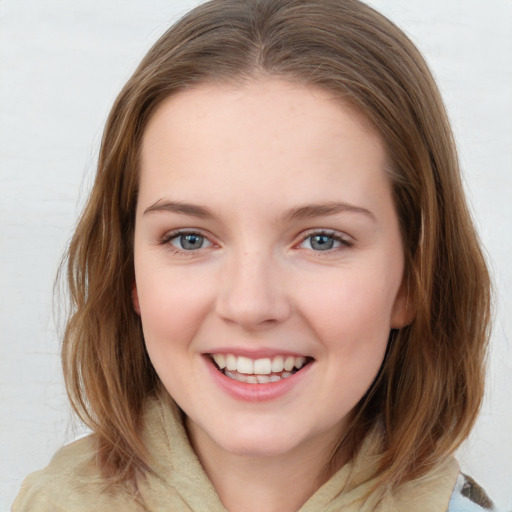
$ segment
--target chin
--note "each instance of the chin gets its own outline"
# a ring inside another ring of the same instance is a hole
[[[204,432],[222,451],[233,455],[258,458],[259,457],[276,457],[294,452],[306,446],[317,437],[323,437],[321,433],[311,431],[311,425],[301,423],[299,418],[288,418],[288,422],[284,417],[266,419],[250,416],[237,421],[234,417],[227,423],[214,426],[210,424]]]
[[[256,438],[253,436],[250,438],[243,436],[244,437],[238,436],[230,436],[229,440],[219,440],[218,444],[222,443],[221,447],[227,452],[233,455],[252,458],[269,458],[281,456],[292,451],[300,445],[300,442],[297,442],[289,437],[284,438],[280,436],[260,436]]]

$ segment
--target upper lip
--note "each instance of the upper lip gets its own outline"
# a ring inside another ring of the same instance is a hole
[[[278,356],[282,356],[303,357],[312,359],[312,357],[307,354],[289,350],[271,349],[267,348],[254,350],[255,349],[234,348],[236,347],[229,348],[223,347],[225,348],[212,349],[203,353],[204,355],[221,354],[233,354],[231,355],[246,357],[255,360],[265,358],[272,358]]]

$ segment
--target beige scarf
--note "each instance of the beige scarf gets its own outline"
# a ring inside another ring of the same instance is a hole
[[[123,487],[107,494],[100,490],[103,486],[94,461],[94,444],[90,438],[83,439],[62,449],[45,470],[32,474],[27,478],[13,507],[13,512],[139,512],[227,512],[191,447],[182,423],[179,409],[168,398],[151,402],[147,410],[144,437],[154,464],[155,473],[139,480],[139,492],[146,506],[141,507]],[[368,493],[375,482],[379,436],[372,434],[367,437],[356,459],[342,468],[327,482],[300,508],[298,512],[445,512],[459,471],[456,461],[449,457],[422,479],[406,484],[392,494],[381,491]]]

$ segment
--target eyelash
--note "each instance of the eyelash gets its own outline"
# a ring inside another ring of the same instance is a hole
[[[352,247],[354,243],[350,240],[348,240],[346,236],[342,235],[338,232],[330,230],[314,230],[307,233],[303,237],[298,245],[299,247],[305,242],[309,239],[311,239],[314,237],[327,237],[340,244],[338,247],[330,248],[323,251],[310,249],[314,253],[316,257],[321,257],[331,255],[334,251]]]
[[[335,251],[345,248],[349,248],[353,246],[353,242],[335,231],[329,230],[312,230],[302,237],[299,243],[294,246],[298,248],[308,240],[314,237],[327,237],[340,244],[338,247],[330,248],[323,251],[321,250],[307,249],[312,251],[318,257],[326,256],[333,253]],[[198,230],[177,230],[166,233],[159,241],[159,245],[166,245],[169,251],[175,254],[186,256],[190,256],[204,248],[203,247],[193,250],[182,249],[174,246],[171,242],[181,236],[194,235],[202,238],[212,246],[215,244],[209,239],[209,237]]]
[[[193,235],[200,237],[209,242],[210,245],[215,245],[210,241],[209,237],[198,230],[177,230],[166,233],[159,241],[159,245],[165,245],[171,253],[183,256],[193,256],[197,252],[201,250],[201,248],[195,250],[191,250],[181,249],[172,245],[172,241],[182,236]]]

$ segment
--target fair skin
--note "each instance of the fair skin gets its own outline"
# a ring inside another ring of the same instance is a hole
[[[203,84],[165,99],[153,115],[143,136],[135,237],[135,307],[141,316],[149,356],[166,389],[186,414],[190,442],[229,512],[296,511],[326,480],[324,468],[355,407],[378,373],[386,350],[390,329],[403,327],[408,321],[403,281],[403,254],[399,226],[386,171],[386,153],[381,139],[362,117],[321,89],[263,77],[238,86]]]

